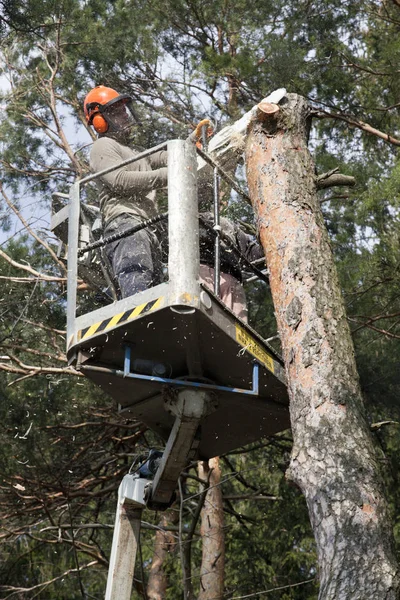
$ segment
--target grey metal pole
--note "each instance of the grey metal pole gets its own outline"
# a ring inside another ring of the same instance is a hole
[[[77,294],[77,288],[78,268],[77,261],[79,233],[80,201],[80,183],[78,182],[72,185],[70,189],[69,200],[68,235],[68,256],[67,287],[67,349],[70,345],[71,339],[74,334],[76,312]]]
[[[220,223],[219,200],[219,178],[218,169],[214,167],[213,176],[213,185],[214,207],[214,229],[216,233],[214,251],[214,292],[219,298],[220,294],[220,271],[221,249],[221,228]]]
[[[113,545],[114,554],[111,556],[105,600],[130,600],[137,552],[139,544],[142,510],[135,507],[131,508],[128,504],[118,504],[114,535],[118,536],[118,543]]]
[[[197,165],[195,145],[191,141],[179,140],[168,141],[168,214],[169,256],[168,260],[169,276],[169,291],[172,302],[184,304],[188,294],[193,297],[197,297],[200,291],[199,282],[199,233],[197,187]]]
[[[213,172],[213,192],[214,224],[215,237],[214,248],[214,293],[218,296],[220,296],[220,259],[221,249],[220,232],[221,230],[220,225],[219,202],[219,175],[217,167],[214,167]],[[208,149],[207,130],[207,125],[204,125],[201,130],[203,150],[206,154]]]
[[[142,511],[145,507],[145,490],[148,480],[128,474],[123,479],[118,491],[118,499],[112,545],[106,589],[105,600],[130,600],[137,552],[139,544]]]

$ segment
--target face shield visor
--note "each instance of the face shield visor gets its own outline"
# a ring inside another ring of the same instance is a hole
[[[137,126],[137,121],[132,108],[132,100],[130,96],[125,95],[123,96],[118,96],[118,98],[114,98],[102,106],[101,114],[105,119],[107,121],[110,133],[120,133],[129,132],[135,124]]]
[[[101,114],[107,122],[108,126],[107,133],[124,134],[129,134],[133,126],[138,124],[137,120],[132,107],[132,100],[130,96],[126,95],[120,95],[101,107]]]

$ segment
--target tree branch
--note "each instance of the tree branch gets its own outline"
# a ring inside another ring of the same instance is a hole
[[[366,123],[351,116],[340,113],[330,112],[326,110],[315,110],[310,113],[312,117],[319,118],[331,118],[345,122],[350,125],[375,136],[383,140],[388,143],[396,146],[400,146],[400,139],[398,139],[373,127],[367,123]]]
[[[339,173],[335,173],[330,175],[326,177],[321,176],[317,178],[316,184],[318,189],[324,189],[336,186],[351,186],[351,187],[355,186],[356,182],[355,178],[351,176],[344,175]]]
[[[9,595],[5,596],[3,600],[7,600],[12,597],[24,593],[31,592],[39,590],[41,592],[52,584],[55,583],[72,574],[76,574],[78,571],[74,568],[66,571],[62,574],[52,579],[42,583],[36,585],[29,588],[22,587],[8,586],[1,586],[0,589],[5,592],[10,592]],[[98,564],[97,559],[80,567],[81,571],[88,568]]]
[[[65,265],[59,259],[55,253],[50,246],[35,233],[31,228],[28,223],[24,218],[21,213],[11,201],[5,191],[1,182],[0,183],[0,192],[4,199],[6,203],[15,214],[24,226],[27,231],[40,245],[44,247],[60,268],[63,273],[67,274],[67,269]]]

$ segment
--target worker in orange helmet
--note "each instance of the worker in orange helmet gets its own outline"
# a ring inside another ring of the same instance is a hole
[[[167,185],[167,151],[160,151],[99,177],[96,181],[99,188],[100,209],[102,214],[105,237],[122,232],[143,222],[157,215],[155,191]],[[132,98],[127,94],[120,94],[114,89],[101,85],[89,91],[84,101],[84,111],[87,122],[99,135],[92,147],[90,157],[90,167],[93,172],[98,172],[136,156],[138,152],[129,146],[134,127],[138,123],[132,108]],[[161,249],[154,228],[147,227],[127,237],[106,245],[105,251],[115,279],[118,283],[122,297],[133,295],[161,282]]]
[[[154,191],[167,185],[167,151],[161,151],[99,177],[100,207],[104,223],[104,237],[121,232],[157,215],[157,209]],[[93,145],[90,156],[91,171],[98,172],[136,156],[137,152],[128,146],[132,136],[132,128],[138,123],[132,108],[132,98],[126,94],[121,95],[116,90],[103,86],[98,86],[89,92],[84,101],[84,111],[88,124],[94,127],[99,136]],[[161,282],[161,248],[154,229],[146,228],[106,246],[106,254],[123,298],[135,294]],[[221,299],[240,318],[247,320],[247,312],[245,296],[241,282],[241,270],[236,256],[231,250],[223,248],[221,254]],[[260,247],[254,243],[252,238],[224,217],[221,221],[223,231],[248,259],[253,260],[260,257]],[[214,239],[200,227],[200,281],[213,290],[213,252],[210,248]],[[194,143],[198,139],[201,126],[209,124],[209,120],[203,120],[189,137]],[[207,212],[203,216],[211,222],[212,218]]]

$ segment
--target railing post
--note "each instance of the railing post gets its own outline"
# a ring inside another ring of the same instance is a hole
[[[218,296],[220,296],[220,272],[221,250],[221,232],[220,221],[219,198],[219,176],[217,168],[214,168],[213,175],[213,187],[214,219],[214,229],[216,236],[214,246],[214,293]]]
[[[68,238],[68,260],[67,283],[67,349],[70,345],[72,336],[74,335],[74,326],[76,315],[77,291],[78,266],[77,259],[79,237],[80,198],[80,183],[78,182],[71,186],[69,196]]]
[[[168,213],[169,257],[168,261],[170,298],[177,304],[184,302],[188,295],[196,298],[199,294],[199,233],[197,187],[197,169],[196,150],[193,142],[181,140],[168,141]]]

